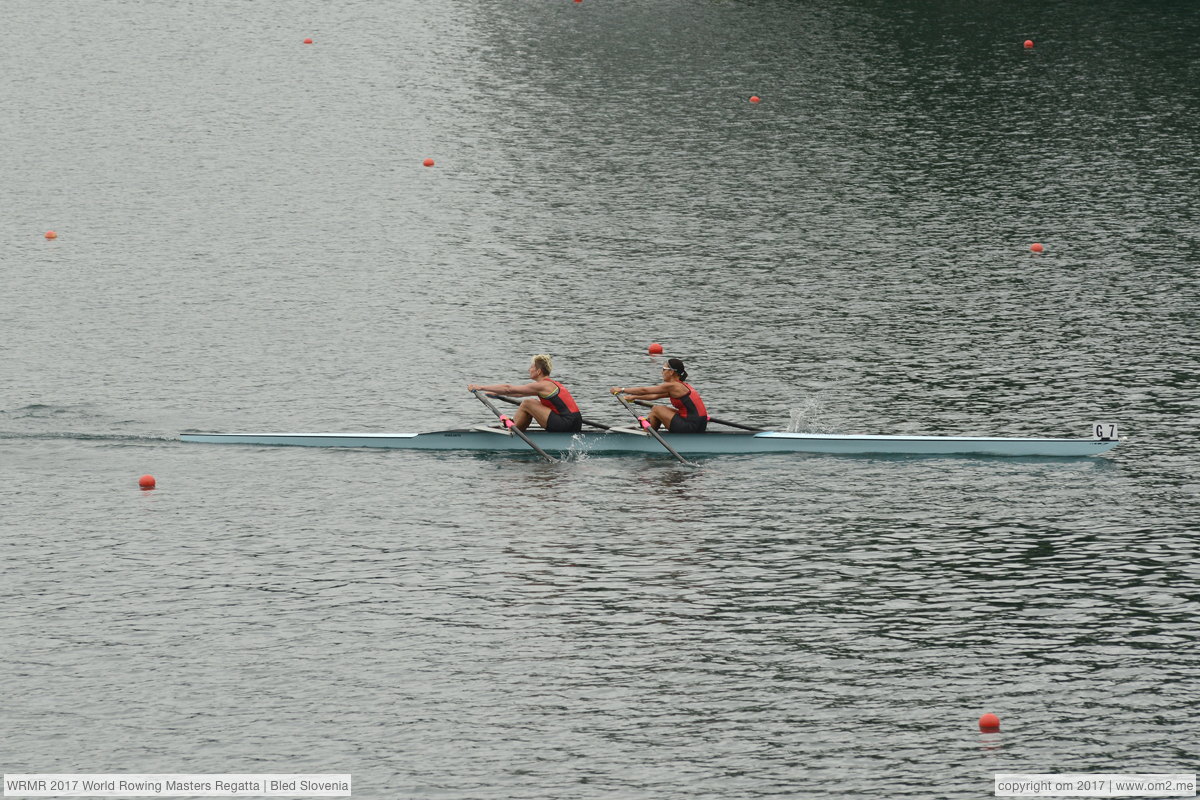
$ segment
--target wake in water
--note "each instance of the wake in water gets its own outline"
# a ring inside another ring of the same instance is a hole
[[[70,440],[107,441],[137,443],[171,441],[178,438],[171,434],[122,433],[118,431],[89,433],[62,429],[66,425],[104,429],[123,428],[146,428],[146,424],[136,420],[120,419],[98,412],[88,405],[61,405],[36,403],[13,409],[0,409],[0,423],[9,430],[0,430],[0,440]]]
[[[94,412],[89,411],[85,405],[59,405],[35,403],[14,409],[0,409],[0,418],[21,419],[47,419],[67,416],[86,417],[97,416]]]
[[[0,440],[68,440],[91,441],[106,441],[136,443],[178,441],[178,437],[173,435],[135,435],[87,433],[63,431],[45,432],[0,431]]]

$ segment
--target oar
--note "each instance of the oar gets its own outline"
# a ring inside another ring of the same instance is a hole
[[[709,421],[715,423],[735,428],[752,431],[764,431],[768,429],[726,421],[710,416]],[[645,407],[653,407],[657,404],[647,401],[635,399],[632,402]]]
[[[500,395],[490,395],[488,396],[513,405],[519,405],[521,401]],[[609,430],[613,427],[607,425],[590,421],[585,418],[581,421],[589,426],[605,430]]]
[[[474,390],[473,394],[498,417],[502,424],[509,432],[517,435],[530,446],[533,450],[539,454],[549,462],[555,462],[558,460],[548,454],[528,437],[525,432],[516,427],[513,421],[509,418],[501,413],[499,409],[489,400],[485,392],[481,390]]]
[[[659,433],[653,429],[648,421],[638,415],[626,399],[621,394],[613,392],[616,398],[633,417],[637,420],[639,424],[648,434],[652,436],[668,451],[683,464],[694,467],[697,465],[684,459],[671,445],[667,443]]]

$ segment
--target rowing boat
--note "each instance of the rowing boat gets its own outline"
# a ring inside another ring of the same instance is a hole
[[[795,453],[848,454],[961,455],[1064,457],[1091,456],[1106,452],[1119,444],[1116,438],[1075,439],[948,436],[819,434],[766,431],[756,433],[739,431],[665,435],[665,439],[681,454],[702,455]],[[180,441],[192,443],[399,449],[445,451],[532,452],[528,443],[502,431],[473,428],[420,433],[182,433]],[[661,444],[638,430],[615,429],[607,431],[585,431],[573,434],[530,430],[527,437],[545,451],[563,454],[618,454],[639,453],[666,454]]]

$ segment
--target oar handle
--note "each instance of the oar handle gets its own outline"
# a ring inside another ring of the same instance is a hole
[[[649,435],[656,439],[665,449],[683,464],[694,467],[697,465],[684,459],[644,418],[638,416],[628,401],[620,393],[614,392],[614,396],[631,415],[645,431]]]
[[[517,427],[488,399],[488,395],[482,390],[472,390],[473,394],[498,417],[506,429],[520,438],[532,449],[549,462],[557,462],[558,460],[547,453],[539,446],[523,431]]]
[[[737,423],[726,421],[710,416],[708,421],[719,424],[739,429],[753,431],[764,431],[764,428]],[[645,407],[653,407],[657,404],[639,399],[634,399],[632,402]]]
[[[501,395],[493,395],[488,396],[503,402],[515,405],[519,405],[521,401]],[[585,424],[599,429],[608,430],[612,427],[604,424],[593,422],[583,417],[582,422]]]

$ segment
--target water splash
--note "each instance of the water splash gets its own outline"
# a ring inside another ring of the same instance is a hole
[[[569,450],[563,453],[563,460],[575,462],[582,462],[591,459],[591,448],[588,444],[586,438],[579,433],[575,433],[572,437],[572,441]]]
[[[789,421],[786,432],[797,433],[838,433],[840,428],[836,421],[829,417],[822,398],[815,396],[809,396],[793,404],[789,409]]]

